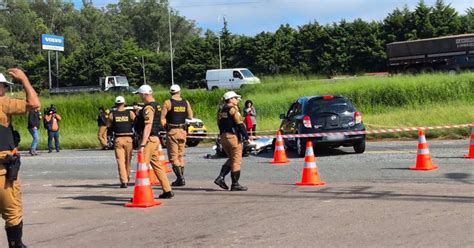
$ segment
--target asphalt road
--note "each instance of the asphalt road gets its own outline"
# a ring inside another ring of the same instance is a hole
[[[225,246],[248,247],[311,247],[315,246],[332,247],[474,247],[474,160],[462,159],[468,148],[468,140],[448,141],[429,141],[433,161],[441,167],[435,171],[423,172],[407,170],[415,163],[417,142],[368,142],[366,154],[356,154],[349,148],[317,152],[317,163],[322,180],[328,184],[324,187],[297,187],[293,184],[300,179],[304,160],[289,151],[290,165],[270,165],[272,152],[244,158],[241,183],[249,187],[249,192],[225,192],[212,183],[225,159],[205,157],[213,151],[209,147],[187,148],[186,187],[175,189],[175,199],[161,201],[163,205],[149,209],[131,209],[122,207],[133,195],[133,187],[119,190],[117,171],[113,151],[72,150],[32,157],[24,156],[21,172],[25,213],[25,242],[31,247],[186,247],[193,246],[220,247]],[[161,191],[159,187],[154,187],[155,196]],[[2,231],[0,240],[6,240]]]

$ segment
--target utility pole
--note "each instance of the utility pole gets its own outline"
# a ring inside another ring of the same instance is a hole
[[[59,88],[59,78],[58,80],[59,74],[59,53],[60,52],[56,51],[56,87]]]
[[[145,86],[147,83],[146,78],[145,67],[144,56],[142,56],[142,66],[143,72],[144,82]]]
[[[144,80],[144,85],[148,84],[147,83],[146,78],[145,67],[144,56],[141,56],[141,63],[140,61],[136,56],[135,59],[139,62],[141,67],[142,67],[142,71]]]
[[[52,51],[48,50],[48,67],[49,83],[49,88],[51,91],[52,87],[52,80],[51,65],[51,52]]]
[[[168,20],[169,32],[170,50],[170,57],[171,75],[172,85],[174,85],[174,76],[173,59],[174,54],[173,51],[172,41],[171,24],[171,13],[170,6],[167,6],[168,12]]]
[[[222,69],[222,62],[221,47],[221,40],[220,36],[221,36],[220,32],[218,32],[218,43],[219,55],[219,59],[220,69]],[[220,23],[220,19],[221,15],[218,15],[218,19],[217,20],[218,24]]]

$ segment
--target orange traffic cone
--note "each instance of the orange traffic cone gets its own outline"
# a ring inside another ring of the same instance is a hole
[[[154,196],[150,182],[148,172],[148,167],[144,161],[142,153],[138,153],[138,164],[136,173],[136,177],[134,190],[134,194],[132,199],[132,203],[125,204],[125,207],[145,208],[152,207],[156,206],[162,203],[154,200]]]
[[[276,136],[277,136],[275,145],[274,158],[271,162],[273,164],[286,164],[290,162],[287,158],[286,152],[284,146],[284,142],[280,131],[277,131]]]
[[[438,168],[438,166],[433,164],[432,161],[427,142],[425,136],[425,134],[423,130],[419,130],[419,135],[418,150],[417,154],[416,165],[415,166],[410,168],[412,170],[424,170],[422,171],[434,170]]]
[[[316,158],[314,154],[312,143],[311,141],[307,141],[306,146],[305,162],[305,166],[303,169],[302,178],[301,182],[297,182],[296,185],[299,186],[322,186],[326,184],[326,183],[321,181],[320,178],[316,162]]]
[[[473,159],[474,157],[474,126],[471,126],[471,129],[470,142],[468,154],[464,156],[464,158],[469,159]]]
[[[163,150],[161,144],[160,144],[158,148],[159,158],[159,160],[163,167],[164,165],[166,169],[165,173],[166,172],[167,173],[171,173],[172,171],[172,169],[168,167],[169,161],[166,160],[164,151]]]

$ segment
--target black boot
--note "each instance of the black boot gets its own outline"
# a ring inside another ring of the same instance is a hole
[[[182,185],[183,187],[186,183],[185,184],[184,171],[184,165],[183,167],[179,167],[181,171],[181,179]]]
[[[231,186],[231,191],[247,191],[248,189],[247,187],[240,185],[238,181],[239,181],[240,175],[240,171],[235,171],[237,172],[231,172],[232,185]]]
[[[171,191],[167,192],[163,192],[165,193],[159,195],[159,198],[162,199],[171,199],[174,195],[175,194]]]
[[[175,181],[170,185],[175,186],[183,186],[186,184],[183,182],[183,178],[182,171],[179,167],[173,165],[173,167],[172,167],[175,174],[177,178],[176,181]]]
[[[214,183],[220,187],[225,190],[229,190],[229,187],[226,185],[224,177],[230,172],[231,169],[230,166],[224,165],[221,168],[221,170],[219,176],[215,179]]]
[[[26,248],[26,247],[22,242],[22,232],[23,222],[20,222],[20,224],[12,227],[6,228],[7,238],[9,246],[9,248]]]

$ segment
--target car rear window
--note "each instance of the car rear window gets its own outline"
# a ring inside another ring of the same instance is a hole
[[[331,100],[327,100],[318,98],[316,99],[309,100],[305,107],[305,111],[303,111],[307,114],[313,114],[325,112],[329,112],[342,113],[347,111],[348,112],[353,112],[355,111],[354,107],[343,98],[335,98]]]

